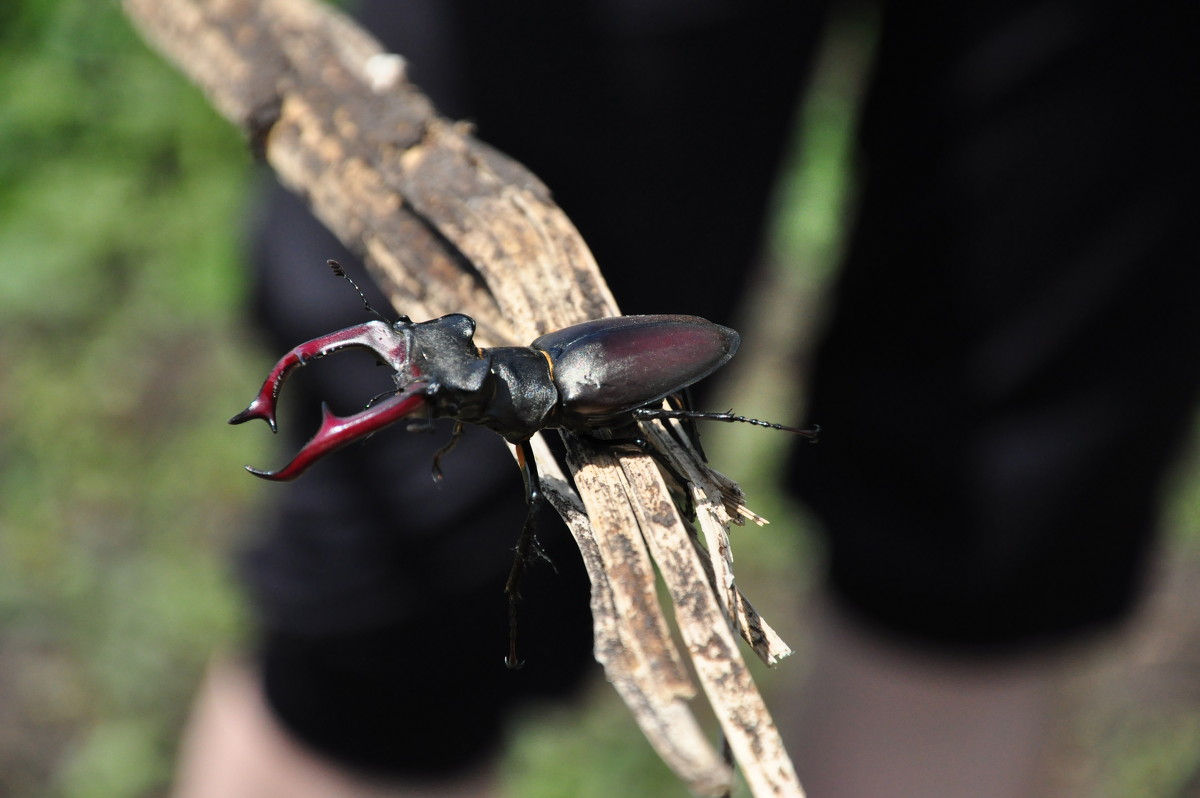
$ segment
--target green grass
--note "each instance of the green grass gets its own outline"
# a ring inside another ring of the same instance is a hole
[[[175,742],[199,674],[213,649],[237,641],[242,609],[227,569],[228,548],[254,521],[261,487],[240,470],[242,462],[267,462],[266,438],[240,434],[223,423],[256,386],[271,356],[248,344],[243,301],[246,282],[242,237],[253,170],[241,140],[179,75],[139,42],[113,2],[13,0],[0,4],[0,485],[0,797],[97,798],[161,795],[169,781]],[[841,82],[861,64],[864,33],[851,31],[830,53],[831,63],[806,117],[806,144],[782,193],[772,261],[805,264],[804,269],[774,268],[764,280],[755,302],[785,301],[815,317],[821,284],[836,261],[846,197],[846,134],[853,114]],[[607,687],[600,684],[584,702],[523,720],[506,766],[509,794],[526,798],[625,794],[684,795]],[[787,609],[809,582],[815,550],[793,544],[804,516],[780,501],[768,484],[782,440],[721,429],[711,435],[713,460],[745,482],[753,507],[774,520],[772,527],[734,531],[740,583],[772,621],[802,637]],[[1175,784],[1193,764],[1197,710],[1185,707],[1165,726],[1144,719],[1096,738],[1109,794],[1135,795],[1151,769]],[[730,381],[752,386],[752,403],[730,395],[728,403],[773,419],[795,386],[754,376],[778,371],[771,360],[744,357]],[[1182,553],[1195,557],[1200,461],[1193,457],[1181,471],[1168,516]],[[794,337],[794,328],[758,328],[772,353]],[[747,317],[745,327],[791,314],[760,312]]]
[[[5,267],[0,286],[0,674],[0,794],[20,796],[138,796],[158,793],[168,777],[175,738],[203,662],[215,646],[237,634],[239,609],[225,572],[227,543],[248,523],[255,494],[238,470],[254,441],[227,433],[221,421],[242,402],[265,358],[241,343],[242,229],[250,162],[237,135],[172,69],[144,48],[111,2],[5,3],[0,28],[0,241]]]

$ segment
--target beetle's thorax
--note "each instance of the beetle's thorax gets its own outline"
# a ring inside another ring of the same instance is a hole
[[[559,394],[551,376],[550,362],[541,351],[530,347],[499,347],[483,351],[489,365],[489,381],[476,418],[458,417],[462,420],[481,425],[496,432],[513,444],[528,439],[539,429],[555,426],[550,420],[558,405]]]
[[[491,429],[512,442],[525,441],[544,426],[558,401],[558,393],[551,378],[549,360],[543,352],[529,347],[478,348],[473,341],[475,322],[463,314],[453,314],[429,321],[409,325],[414,341],[414,365],[420,379],[429,385],[426,392],[433,416],[450,418]]]

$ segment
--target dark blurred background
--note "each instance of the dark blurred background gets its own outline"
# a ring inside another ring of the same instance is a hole
[[[112,1],[9,0],[0,5],[0,597],[0,795],[96,798],[162,795],[169,781],[177,736],[205,662],[215,649],[237,645],[243,620],[226,553],[255,522],[268,486],[245,476],[241,464],[278,462],[269,434],[223,423],[250,398],[275,354],[262,350],[246,324],[245,236],[259,174],[239,137],[173,69],[143,46]],[[1200,458],[1192,456],[1176,476],[1167,514],[1169,541],[1160,581],[1130,640],[1065,688],[1051,783],[1064,785],[1062,795],[1135,797],[1177,794],[1200,764],[1200,647],[1193,610],[1200,597]],[[870,20],[837,23],[801,121],[805,134],[777,193],[776,223],[764,256],[764,270],[738,326],[746,342],[716,401],[768,419],[797,387],[777,378],[788,344],[815,319],[848,202],[847,138],[859,76],[870,50]],[[525,722],[507,761],[509,794],[531,797],[685,793],[654,756],[607,686],[599,684],[584,705],[550,710]],[[781,666],[790,682],[805,668],[803,619],[794,609],[794,595],[808,585],[818,548],[792,544],[804,514],[774,497],[769,484],[785,440],[719,428],[706,438],[713,463],[745,484],[753,507],[775,523],[734,533],[740,584],[801,653]]]

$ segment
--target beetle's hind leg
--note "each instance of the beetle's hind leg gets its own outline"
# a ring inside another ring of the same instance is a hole
[[[664,423],[664,427],[668,432],[679,444],[685,448],[690,445],[703,463],[707,463],[707,456],[701,443],[699,429],[695,422],[694,418],[686,417],[680,421],[680,429],[673,425]],[[689,414],[694,412],[691,387],[686,387],[681,392],[668,396],[666,400],[674,410]],[[686,436],[687,442],[682,441]]]
[[[814,443],[818,441],[820,434],[820,425],[815,425],[810,429],[804,429],[737,415],[731,411],[721,412],[708,412],[684,410],[668,410],[650,407],[640,407],[632,411],[633,418],[638,420],[665,419],[719,421],[731,423],[738,422],[797,434]]]
[[[636,425],[630,425],[631,435],[615,438],[587,437],[588,442],[594,446],[616,452],[624,451],[649,455],[661,469],[678,485],[682,503],[679,507],[686,519],[694,521],[696,517],[695,507],[689,488],[690,482],[671,461],[667,455],[644,437]],[[674,437],[676,432],[667,425],[669,434]]]

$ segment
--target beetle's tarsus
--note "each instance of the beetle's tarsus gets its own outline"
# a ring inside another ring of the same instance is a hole
[[[811,429],[804,429],[734,414],[732,410],[724,412],[710,412],[671,410],[654,407],[643,407],[632,410],[632,416],[639,420],[663,420],[670,419],[719,421],[733,423],[737,422],[796,434],[806,438],[812,442],[817,442],[820,430],[819,424]]]
[[[530,545],[530,556],[536,559],[545,562],[557,575],[558,571],[556,564],[546,552],[537,539],[536,535],[533,535]]]
[[[456,447],[464,431],[464,424],[461,422],[456,422],[454,426],[450,440],[435,453],[433,457],[432,468],[432,474],[434,482],[441,482],[443,478],[443,473],[440,465],[441,459]]]

